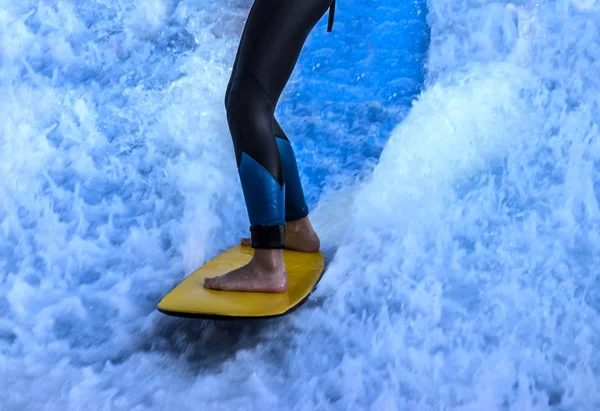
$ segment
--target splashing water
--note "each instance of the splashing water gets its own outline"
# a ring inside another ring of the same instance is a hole
[[[150,0],[69,2],[0,0],[0,292],[0,408],[8,410],[284,409],[463,410],[591,410],[600,409],[600,329],[599,220],[600,12],[597,2],[580,0],[499,2],[443,0],[409,3],[358,0],[339,2],[333,33],[325,33],[326,17],[314,29],[276,112],[295,147],[314,222],[330,264],[320,286],[303,308],[288,317],[261,322],[215,322],[174,319],[155,312],[155,303],[190,271],[247,234],[247,221],[222,100],[251,0],[202,1]]]

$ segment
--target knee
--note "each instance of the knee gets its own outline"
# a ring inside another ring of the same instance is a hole
[[[270,126],[274,110],[270,100],[261,88],[251,77],[234,79],[225,97],[225,106],[228,118],[232,121],[241,121],[247,126],[251,126],[252,123],[265,121],[268,119]]]

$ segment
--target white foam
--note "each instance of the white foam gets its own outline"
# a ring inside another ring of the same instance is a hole
[[[311,214],[329,260],[328,270],[314,295],[295,315],[267,322],[214,323],[174,320],[154,311],[157,300],[186,274],[247,233],[247,220],[222,100],[238,41],[252,1],[196,2],[149,1],[77,3],[0,1],[0,357],[0,403],[8,409],[261,409],[575,410],[600,408],[598,345],[600,341],[600,282],[595,270],[599,248],[598,161],[598,17],[595,2],[517,2],[509,4],[437,0],[428,1],[432,34],[427,87],[406,119],[394,129],[373,174],[357,183],[351,173],[332,177]],[[341,8],[363,7],[386,14],[385,7],[349,3]],[[339,77],[352,65],[370,63],[342,61],[336,68]]]

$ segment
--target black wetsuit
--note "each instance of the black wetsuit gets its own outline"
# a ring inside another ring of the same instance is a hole
[[[285,222],[299,219],[308,215],[308,209],[301,186],[294,154],[288,139],[274,116],[275,108],[282,92],[292,73],[308,35],[330,7],[328,32],[332,29],[335,0],[255,0],[248,17],[241,39],[225,98],[228,122],[234,145],[239,174],[249,217],[253,248],[283,248],[285,244]]]

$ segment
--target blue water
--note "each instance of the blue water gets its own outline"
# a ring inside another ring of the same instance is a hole
[[[291,316],[262,322],[217,322],[174,319],[156,312],[156,301],[194,269],[247,234],[248,224],[224,110],[224,92],[251,0],[198,1],[148,0],[68,2],[0,0],[0,406],[1,410],[215,410],[230,409],[515,410],[600,410],[600,319],[599,230],[600,6],[593,0],[495,2],[442,0],[408,2],[352,0],[339,1],[333,33],[326,33],[326,16],[311,34],[276,113],[296,150],[313,222],[328,260],[328,271],[310,300]]]
[[[391,1],[372,2],[360,1],[337,5],[339,15],[334,24],[335,29],[330,33],[323,30],[324,19],[313,32],[303,52],[296,70],[277,109],[276,116],[295,144],[301,173],[309,187],[307,199],[312,206],[319,200],[323,189],[344,186],[347,179],[355,180],[372,171],[393,128],[406,116],[412,101],[423,87],[430,30],[426,21],[426,4],[422,1],[399,4]]]

